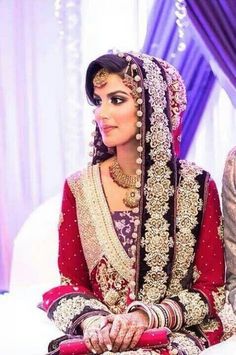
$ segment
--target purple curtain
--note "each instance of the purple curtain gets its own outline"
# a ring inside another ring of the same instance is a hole
[[[154,56],[163,58],[175,66],[180,72],[184,79],[187,91],[188,103],[183,122],[183,130],[181,146],[181,158],[185,157],[191,144],[192,139],[196,131],[215,80],[215,77],[198,44],[192,36],[192,29],[190,25],[185,29],[185,36],[186,50],[181,52],[176,50],[179,41],[178,34],[178,29],[176,25],[175,6],[172,0],[159,0],[154,2],[153,8],[151,12],[147,34],[143,48],[143,51]]]
[[[188,14],[194,26],[204,43],[213,58],[229,80],[234,88],[236,88],[236,0],[186,0]],[[235,92],[231,94],[235,96]],[[231,96],[229,92],[227,93]]]

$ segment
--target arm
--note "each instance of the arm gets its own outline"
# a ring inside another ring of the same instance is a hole
[[[47,292],[43,296],[43,309],[48,312],[48,317],[54,320],[59,329],[67,333],[74,331],[76,325],[80,324],[82,320],[89,316],[93,316],[98,314],[105,315],[109,314],[107,307],[94,296],[90,283],[88,270],[81,243],[78,226],[76,210],[76,201],[66,180],[64,187],[63,197],[59,225],[59,245],[58,264],[61,277],[61,286],[56,287]]]
[[[236,232],[236,146],[228,155],[225,165],[223,177],[223,183],[222,198],[223,202],[224,224],[224,234],[226,254],[226,259],[227,271],[226,275],[227,281],[227,288],[229,291],[229,300],[236,312],[236,296]]]

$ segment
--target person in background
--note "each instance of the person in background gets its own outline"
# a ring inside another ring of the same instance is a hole
[[[224,235],[226,255],[226,263],[227,267],[226,272],[226,278],[227,282],[226,287],[229,292],[229,300],[233,308],[234,312],[236,312],[236,147],[234,147],[229,153],[226,160],[225,165],[223,177],[222,200],[223,204],[224,224]]]
[[[222,199],[224,219],[224,235],[226,258],[226,287],[228,295],[228,303],[226,303],[224,308],[220,315],[224,326],[224,337],[225,341],[208,349],[203,351],[202,355],[231,355],[235,353],[236,345],[236,267],[236,147],[234,147],[228,154],[225,164],[222,185]]]
[[[43,295],[42,307],[60,329],[71,336],[81,335],[90,351],[99,354],[109,351],[128,354],[138,353],[195,355],[211,345],[220,342],[222,335],[222,326],[218,313],[224,303],[224,251],[222,237],[220,205],[216,186],[209,173],[194,164],[178,158],[181,130],[181,116],[186,107],[185,87],[177,70],[165,61],[143,54],[120,53],[103,55],[89,64],[86,77],[86,92],[89,100],[94,106],[95,129],[92,147],[92,163],[88,168],[69,177],[65,183],[59,227],[59,268],[61,276],[61,285],[50,290]],[[164,327],[170,330],[169,343],[156,350],[137,349],[137,343],[145,330]]]

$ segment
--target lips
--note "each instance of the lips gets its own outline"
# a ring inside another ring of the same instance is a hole
[[[102,126],[101,129],[103,133],[108,133],[115,128],[117,127],[113,126],[105,125],[107,126]]]

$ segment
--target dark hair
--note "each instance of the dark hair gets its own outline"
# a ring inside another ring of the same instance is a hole
[[[91,103],[94,103],[94,98],[93,96],[94,92],[93,79],[98,71],[103,68],[107,70],[108,72],[112,73],[116,73],[121,75],[124,70],[127,66],[127,62],[125,59],[118,56],[114,54],[106,54],[99,57],[95,60],[90,63],[87,69],[86,76],[85,90],[88,98]]]

